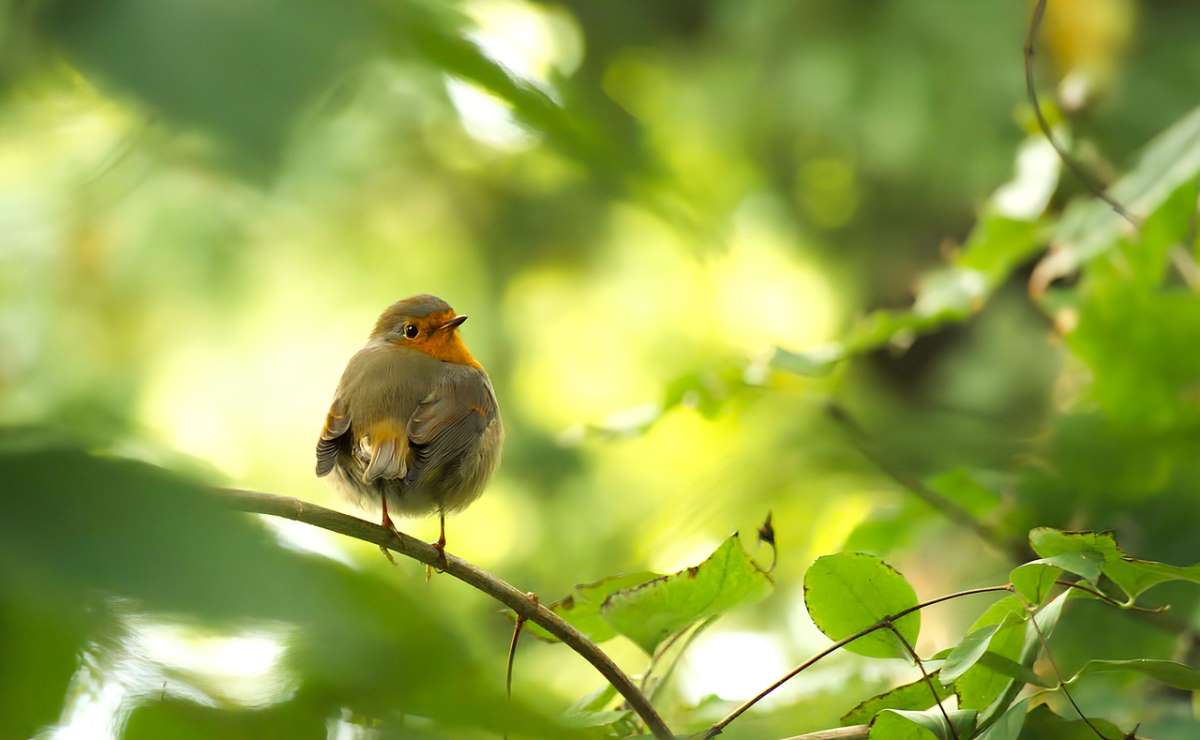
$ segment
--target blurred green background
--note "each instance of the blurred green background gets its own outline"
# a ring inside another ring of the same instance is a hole
[[[471,317],[463,336],[493,377],[509,433],[502,465],[484,498],[448,523],[450,550],[551,601],[574,584],[629,570],[673,571],[699,561],[734,529],[749,533],[772,510],[780,544],[775,593],[763,604],[727,615],[691,646],[658,703],[677,730],[698,730],[826,643],[804,613],[800,578],[813,557],[845,547],[877,552],[902,569],[923,597],[1006,580],[1008,556],[952,524],[881,471],[826,411],[832,401],[855,414],[875,456],[959,502],[1017,547],[1031,525],[1117,529],[1128,551],[1181,563],[1199,561],[1200,301],[1170,266],[1180,243],[1194,257],[1195,169],[1188,158],[1142,233],[1114,232],[1083,269],[1036,298],[1025,287],[1065,205],[1087,192],[1033,141],[1020,52],[1030,7],[1022,2],[521,2],[78,0],[0,2],[0,417],[7,427],[0,549],[0,735],[58,737],[490,737],[509,722],[517,736],[576,735],[554,719],[603,680],[567,648],[526,639],[518,658],[513,709],[501,701],[509,622],[483,595],[407,561],[392,569],[374,548],[303,526],[227,515],[192,480],[285,494],[354,512],[313,470],[313,445],[341,370],[386,305],[413,293],[434,292]],[[1104,179],[1128,171],[1147,142],[1196,106],[1200,5],[1166,0],[1053,0],[1039,44],[1041,91],[1081,160]],[[774,347],[805,352],[845,335],[868,310],[909,306],[923,275],[947,264],[980,218],[1003,209],[1027,227],[1031,246],[1009,261],[966,320],[904,332],[814,378],[770,369]],[[841,655],[805,674],[728,730],[727,737],[775,737],[826,727],[872,691],[912,677],[910,668]],[[1058,639],[1065,664],[1085,657],[1186,656],[1179,634],[1081,604]],[[1155,738],[1196,736],[1186,697],[1099,679],[1078,689],[1085,706]],[[956,640],[977,610],[949,606],[925,615],[922,652]],[[633,675],[647,664],[638,647],[620,638],[604,646]],[[1186,627],[1196,600],[1184,589],[1162,592]],[[435,520],[409,520],[400,528],[432,540]],[[174,507],[154,492],[179,488],[197,501]]]

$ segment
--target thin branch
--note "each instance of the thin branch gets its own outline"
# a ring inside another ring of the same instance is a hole
[[[971,595],[1012,590],[1011,584],[976,588],[957,592],[923,602],[891,615],[847,637],[840,640],[808,659],[760,692],[740,705],[711,727],[705,734],[706,739],[715,737],[721,733],[725,727],[758,702],[800,673],[834,652],[859,639],[880,629],[888,628],[891,623],[911,613],[942,602]]]
[[[484,593],[512,609],[518,616],[541,626],[594,666],[625,699],[655,737],[666,740],[674,736],[646,697],[610,657],[568,623],[536,600],[508,583],[462,559],[447,553],[443,562],[438,550],[425,542],[399,532],[393,533],[376,524],[294,498],[242,490],[222,489],[222,493],[232,507],[242,511],[287,518],[387,548],[399,554],[425,564],[443,566],[445,573]]]
[[[1048,661],[1059,683],[1059,689],[1066,697],[1082,721],[1102,740],[1110,740],[1091,721],[1083,712],[1071,694],[1064,682],[1064,678],[1055,661],[1044,633],[1037,622],[1036,615],[1028,619],[1037,634]]]
[[[1121,602],[1099,591],[1075,582],[1061,580],[1057,580],[1055,584],[1075,589],[1089,594],[1107,603],[1120,609],[1130,611],[1147,614],[1161,614],[1169,611],[1169,606],[1153,607],[1142,607],[1134,604]]]
[[[508,650],[506,662],[506,697],[511,701],[512,687],[512,677],[516,651],[521,633],[526,620],[524,617],[518,614],[515,620],[513,631]]]
[[[1053,133],[1041,107],[1037,94],[1034,73],[1035,42],[1046,8],[1047,0],[1038,0],[1033,11],[1024,46],[1024,64],[1026,91],[1040,129],[1061,160],[1084,185],[1089,191],[1109,205],[1115,212],[1135,228],[1139,228],[1139,222],[1122,204],[1104,190],[1073,158]]]
[[[889,622],[887,627],[903,645],[916,664],[922,676],[923,680],[929,688],[935,702],[948,728],[953,740],[959,740],[957,731],[942,703],[941,697],[924,667],[921,659],[915,650],[915,647],[902,634],[893,623]]]
[[[865,458],[900,485],[908,490],[951,521],[974,533],[987,544],[1008,557],[1017,561],[1023,560],[1026,553],[1021,545],[1007,539],[994,528],[978,520],[960,505],[928,487],[924,483],[900,469],[875,450],[870,434],[840,404],[832,403],[827,406],[828,414],[846,430],[853,445]]]
[[[681,660],[683,655],[700,634],[716,621],[717,617],[713,616],[706,619],[701,622],[690,632],[666,670],[650,690],[650,698],[652,702],[658,697],[661,691],[667,684]]]

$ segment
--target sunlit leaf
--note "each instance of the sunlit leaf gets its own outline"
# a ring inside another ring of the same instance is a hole
[[[740,605],[756,602],[770,593],[772,586],[769,576],[751,559],[742,546],[738,535],[734,534],[723,542],[704,562],[667,576],[661,576],[643,584],[615,591],[605,599],[601,607],[601,614],[617,632],[628,637],[650,654],[666,637],[702,619],[721,614]]]
[[[805,602],[811,618],[818,628],[833,640],[842,640],[893,615],[917,605],[916,593],[903,575],[877,557],[863,553],[839,553],[821,557],[811,565],[804,579]],[[863,655],[882,658],[909,657],[907,650],[890,630],[880,629],[861,637],[846,645],[847,650]],[[915,611],[893,622],[894,626],[910,645],[916,644],[920,628],[920,612]]]
[[[889,690],[863,701],[841,717],[841,725],[867,724],[882,709],[923,710],[932,707],[935,703],[932,692],[936,691],[939,698],[943,701],[954,695],[953,686],[945,687],[939,679],[937,671],[933,671],[928,673],[932,682],[928,682],[923,678]]]
[[[646,583],[662,576],[654,572],[644,571],[628,574],[614,576],[591,583],[577,585],[569,595],[550,605],[550,609],[562,617],[590,639],[596,642],[602,642],[615,637],[617,633],[606,619],[600,614],[600,607],[608,596],[622,589]],[[538,625],[528,622],[525,627],[538,637],[550,641],[558,641],[555,637]]]

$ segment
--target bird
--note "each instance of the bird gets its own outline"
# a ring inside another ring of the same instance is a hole
[[[458,330],[468,316],[457,314],[445,300],[423,293],[394,302],[380,315],[365,345],[350,359],[339,381],[316,446],[316,476],[334,475],[344,492],[369,508],[381,507],[381,525],[393,533],[397,531],[388,511],[414,516],[437,512],[439,516],[439,539],[431,545],[438,551],[439,569],[445,570],[445,515],[465,508],[480,496],[500,461],[504,432],[498,401],[486,369],[471,355]],[[392,556],[381,546],[390,561]]]

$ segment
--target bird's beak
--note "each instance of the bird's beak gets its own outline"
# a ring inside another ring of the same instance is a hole
[[[452,330],[458,327],[468,319],[468,315],[457,315],[439,327],[440,330]]]

